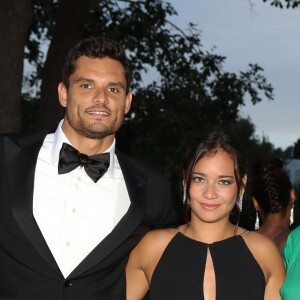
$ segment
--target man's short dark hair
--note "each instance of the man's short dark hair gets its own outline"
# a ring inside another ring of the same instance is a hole
[[[91,37],[80,41],[69,51],[63,68],[63,76],[62,80],[66,87],[69,88],[69,78],[74,72],[76,65],[76,61],[79,57],[84,56],[91,58],[103,58],[107,57],[117,61],[121,63],[124,69],[125,79],[126,77],[127,87],[126,92],[128,92],[130,85],[131,77],[129,65],[125,52],[122,46],[116,41],[106,37]]]

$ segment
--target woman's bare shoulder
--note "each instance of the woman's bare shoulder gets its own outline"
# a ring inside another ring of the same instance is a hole
[[[274,242],[269,238],[258,232],[254,231],[250,231],[243,235],[245,241],[248,245],[248,246],[260,249],[272,249],[275,247],[276,249],[276,246]],[[278,248],[277,251],[279,252]]]
[[[139,244],[142,246],[146,246],[150,248],[167,245],[176,234],[178,229],[174,228],[170,228],[168,229],[159,229],[151,230],[147,233],[145,235],[142,239]]]
[[[177,230],[173,228],[169,229],[162,229],[152,230],[145,234],[143,238],[133,250],[130,255],[129,264],[131,266],[139,266],[139,268],[143,269],[146,276],[150,281],[153,271],[166,248],[172,239],[176,234]]]
[[[144,236],[134,249],[131,251],[128,262],[126,267],[127,293],[127,299],[142,299],[146,293],[149,288],[149,284],[151,281],[152,275],[164,251],[168,244],[176,234],[177,230],[173,228],[168,229],[162,229],[152,230],[145,234]]]
[[[266,256],[266,258],[270,257],[270,251],[272,256],[273,252],[276,256],[280,255],[279,251],[277,247],[273,241],[269,238],[260,233],[259,233],[255,231],[248,231],[250,232],[245,231],[245,234],[241,234],[243,237],[248,247],[255,257],[258,255],[259,256]]]
[[[283,262],[278,248],[274,242],[269,238],[265,236],[260,233],[253,231],[249,231],[247,234],[243,235],[244,240],[252,254],[261,267],[267,280],[271,274],[275,272],[284,270]]]

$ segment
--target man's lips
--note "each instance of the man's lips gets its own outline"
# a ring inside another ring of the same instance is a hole
[[[106,117],[110,115],[108,111],[104,110],[87,110],[86,112],[90,115],[92,116],[103,117],[103,116]]]

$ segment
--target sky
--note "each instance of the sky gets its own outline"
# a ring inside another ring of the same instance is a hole
[[[248,63],[256,63],[263,67],[266,78],[274,86],[274,101],[265,100],[253,106],[249,101],[241,110],[242,117],[250,117],[255,126],[257,136],[261,138],[263,136],[267,137],[274,146],[284,149],[294,144],[300,137],[300,13],[300,9],[285,9],[275,8],[268,3],[258,0],[168,0],[179,14],[171,20],[182,29],[186,29],[189,22],[195,23],[201,31],[201,39],[204,49],[209,50],[216,46],[214,53],[227,57],[224,66],[224,70],[234,72],[248,70]]]

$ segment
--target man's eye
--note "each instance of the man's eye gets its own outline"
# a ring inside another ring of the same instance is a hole
[[[107,89],[109,90],[109,91],[113,93],[117,93],[119,90],[117,88],[111,87]]]
[[[85,89],[88,89],[92,87],[91,84],[86,84],[88,83],[84,84],[83,84],[79,86]]]

